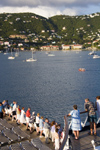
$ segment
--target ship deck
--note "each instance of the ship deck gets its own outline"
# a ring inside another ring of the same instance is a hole
[[[15,141],[15,139],[11,141],[13,142],[9,143],[7,142],[9,141],[5,142],[3,143],[5,144],[1,144],[1,141],[3,140],[0,140],[0,145],[0,149],[7,149],[8,146],[8,150],[10,146],[11,147],[13,148],[11,149],[15,149],[12,147],[17,147],[16,146],[18,147],[21,142],[23,144],[24,141],[29,142],[28,144],[30,145],[27,146],[31,146],[30,143],[32,143],[31,141],[33,140],[34,142],[34,139],[37,139],[38,141],[37,145],[40,145],[41,146],[41,150],[45,150],[43,149],[48,150],[46,149],[50,150],[54,150],[54,145],[49,138],[49,144],[47,144],[45,143],[45,139],[44,135],[43,138],[39,138],[39,137],[36,132],[35,130],[31,135],[29,130],[28,132],[26,129],[26,125],[19,125],[19,127],[16,123],[16,120],[13,121],[8,119],[8,116],[7,116],[2,120],[6,120],[8,124],[7,124],[4,126],[4,122],[3,121],[3,126],[2,128],[6,126],[8,126],[9,130],[10,128],[10,126],[15,128],[15,131],[18,126],[23,132],[24,133],[20,133],[18,134],[22,134],[23,137],[24,137],[24,134],[28,135],[30,137],[27,137],[23,138],[19,141],[16,139]],[[11,136],[10,133],[6,133],[9,134],[6,136]],[[38,148],[33,147],[32,149],[36,149],[35,150]],[[1,137],[0,135],[0,139],[3,137]],[[2,129],[2,130],[5,131],[5,129],[4,130]],[[0,127],[1,129],[1,124]],[[1,131],[0,132],[1,134]],[[30,148],[29,149],[27,148],[29,150]]]
[[[100,145],[100,124],[98,124],[97,127],[97,134],[95,137],[94,135],[92,136],[88,134],[90,130],[89,131],[89,126],[84,129],[80,132],[80,135],[78,140],[75,140],[73,135],[70,130],[69,132],[71,144],[70,142],[70,146],[71,145],[73,150],[94,150],[93,147],[93,146],[91,142],[93,139],[96,143],[96,145]],[[7,147],[5,146],[12,146],[12,149],[15,145],[15,147],[18,146],[16,147],[20,146],[18,144],[21,142],[23,145],[24,147],[25,145],[24,141],[29,141],[30,143],[33,138],[33,141],[37,139],[39,139],[41,141],[43,146],[42,145],[42,149],[40,150],[47,150],[49,148],[50,150],[54,150],[55,148],[54,149],[54,144],[52,143],[50,139],[49,140],[49,144],[46,144],[45,141],[45,137],[44,137],[40,139],[39,138],[39,135],[38,137],[36,131],[31,134],[29,133],[31,132],[26,130],[26,125],[20,125],[19,128],[26,134],[30,136],[28,139],[28,137],[24,138],[21,139],[21,141],[17,141],[17,140],[10,142],[12,143],[7,144],[7,143],[0,145],[0,149],[3,149]],[[9,128],[11,128],[13,126],[15,131],[16,131],[16,127],[18,127],[18,124],[17,126],[15,119],[14,121],[10,120],[8,120],[8,116],[7,116],[3,119],[6,119],[8,124],[10,125],[5,124],[7,125],[4,124],[4,121],[3,123],[4,125],[2,126],[5,126]],[[47,146],[47,149],[44,149],[43,147],[44,145],[44,147]],[[4,130],[1,128],[4,128],[0,126],[0,130]],[[66,127],[68,127],[68,124],[66,124]],[[64,149],[62,148],[60,148],[60,150]],[[24,134],[21,135],[24,137]],[[66,135],[68,134],[66,131]],[[37,148],[33,149],[35,150]],[[18,134],[20,134],[19,132]],[[28,146],[30,146],[29,144]],[[6,130],[5,131],[6,133]]]
[[[74,150],[95,150],[93,148],[93,144],[92,146],[91,141],[94,140],[99,147],[100,143],[100,127],[98,127],[97,130],[97,135],[96,136],[94,135],[90,135],[88,134],[90,130],[82,131],[80,133],[79,139],[77,140],[75,140],[73,135],[71,133],[70,137],[72,148]]]

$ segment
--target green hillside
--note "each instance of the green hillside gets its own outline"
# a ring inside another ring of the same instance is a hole
[[[0,37],[4,38],[6,40],[10,35],[21,34],[25,35],[29,38],[28,39],[34,40],[37,37],[43,42],[47,43],[51,41],[56,41],[56,43],[63,44],[71,44],[74,40],[76,44],[77,43],[84,44],[85,42],[89,42],[99,38],[100,34],[100,13],[98,13],[82,16],[70,16],[64,15],[54,16],[47,19],[47,18],[37,15],[33,13],[2,13],[4,14],[0,14]]]

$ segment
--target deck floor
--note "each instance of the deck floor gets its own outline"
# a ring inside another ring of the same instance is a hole
[[[94,150],[92,145],[91,142],[93,140],[97,142],[99,141],[100,143],[100,127],[98,128],[97,129],[97,135],[96,136],[92,135],[94,136],[88,134],[89,130],[80,132],[80,136],[78,140],[76,140],[75,141],[74,136],[70,135],[71,142],[73,149],[74,150]]]
[[[27,140],[31,141],[31,139],[39,138],[39,135],[38,137],[36,131],[31,134],[30,135],[30,131],[26,131],[26,126],[24,125],[20,125],[19,128],[23,131],[25,131],[23,132],[27,134],[31,137],[27,139],[23,139],[20,141],[24,141]],[[49,144],[46,144],[45,141],[45,137],[44,137],[40,139],[44,145],[45,145],[51,149],[54,150],[54,146],[52,142],[50,141],[52,140],[49,140]],[[16,128],[17,127],[19,126],[17,125],[15,119],[14,121],[10,120],[12,119],[8,120],[8,116],[6,116],[3,118],[7,120],[7,124],[8,122],[10,126],[11,125]],[[21,142],[16,142],[18,141],[11,143],[11,145],[16,143],[20,143]],[[6,146],[6,144],[1,146],[2,148]],[[8,144],[7,143],[7,145],[8,145]]]

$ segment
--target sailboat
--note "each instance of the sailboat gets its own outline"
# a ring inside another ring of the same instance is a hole
[[[11,50],[11,56],[10,56],[7,58],[12,60],[16,58],[14,56],[13,58],[12,51],[12,47]]]
[[[93,41],[92,43],[92,48],[93,50],[87,55],[95,55],[96,53],[94,50],[96,49],[93,44]]]
[[[26,62],[30,62],[37,61],[37,59],[33,59],[33,50],[32,53],[32,58],[26,59]]]
[[[6,46],[6,52],[4,52],[4,55],[8,54],[8,50]]]
[[[20,56],[19,55],[19,51],[20,50],[16,51],[15,56],[16,57]]]

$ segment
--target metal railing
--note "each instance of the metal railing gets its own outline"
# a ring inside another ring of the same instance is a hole
[[[67,115],[65,116],[64,117],[64,138],[59,150],[63,150],[68,138],[69,131],[68,126],[68,119]]]
[[[64,116],[64,138],[59,150],[64,150],[65,145],[67,150],[69,147],[69,142],[68,144],[69,141],[69,137],[70,139],[69,134],[69,130],[72,130],[70,129],[71,125],[71,121],[68,121],[70,117],[68,117],[66,116],[68,115]],[[87,112],[87,115],[83,117],[85,118],[84,122],[82,119],[81,123],[82,127],[83,130],[85,126],[86,128],[86,124],[88,119],[88,113],[87,111],[80,112],[81,115],[84,114],[86,114]],[[100,118],[98,118],[97,123],[98,125],[100,121]]]

